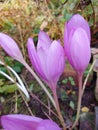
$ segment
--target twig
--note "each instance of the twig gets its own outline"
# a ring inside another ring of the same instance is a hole
[[[43,112],[48,118],[48,119],[52,120],[52,119],[44,110]]]
[[[29,91],[31,96],[35,99],[42,105],[46,108],[51,111],[51,113],[57,117],[58,118],[59,118],[56,113],[52,110],[45,104],[35,95],[31,92]]]
[[[50,102],[47,96],[48,105],[49,111],[49,115],[51,115],[51,110],[50,112],[51,108]]]
[[[93,25],[95,28],[95,11],[91,0],[91,5],[93,12]]]
[[[15,91],[15,113],[18,113],[17,104],[17,97],[18,99],[17,95],[17,91]]]
[[[45,92],[51,101],[55,109],[56,109],[56,105],[54,100],[50,93],[46,87],[40,79],[36,74],[35,72],[34,74],[34,72],[28,64],[24,61],[23,65],[24,63],[24,65],[27,69],[34,77],[39,84]]]
[[[34,116],[34,115],[31,110],[28,104],[23,95],[21,91],[19,89],[19,91],[24,102],[27,108],[29,113],[30,113],[30,115]]]
[[[22,32],[20,25],[18,25],[19,33],[21,41],[21,46],[24,58],[25,60],[25,54],[24,43],[23,39]]]
[[[23,81],[24,82],[26,87],[27,87],[27,89],[30,94],[30,96],[37,100],[38,102],[46,108],[54,115],[58,118],[59,118],[56,113],[52,110],[49,108],[51,107],[49,107],[38,98],[35,94],[30,91],[26,82],[23,76],[21,74],[21,77]]]

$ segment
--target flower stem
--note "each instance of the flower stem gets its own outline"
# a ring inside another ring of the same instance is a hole
[[[29,71],[37,81],[42,88],[45,92],[51,101],[53,105],[55,108],[56,110],[56,105],[54,99],[53,98],[45,86],[40,79],[36,74],[35,72],[34,74],[34,72],[28,64],[24,61],[23,65],[24,63],[24,65]]]
[[[54,89],[52,90],[54,99],[56,104],[56,110],[58,114],[59,118],[60,121],[62,126],[63,126],[63,130],[66,130],[66,126],[62,115],[61,113],[59,104],[57,94],[56,89]]]
[[[93,69],[94,66],[96,62],[96,59],[95,59],[92,64],[87,75],[83,84],[82,95],[83,95],[86,85],[87,82],[90,74]]]
[[[79,119],[81,106],[82,98],[82,74],[78,74],[78,81],[79,87],[78,85],[79,89],[78,96],[78,101],[77,112],[76,119],[72,126],[72,129],[76,126]]]

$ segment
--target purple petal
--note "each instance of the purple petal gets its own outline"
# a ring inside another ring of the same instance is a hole
[[[48,81],[48,79],[47,68],[46,63],[48,50],[46,50],[41,47],[37,52],[38,57],[40,62],[40,66],[44,74],[44,78],[45,76]]]
[[[39,124],[42,120],[42,119],[36,117],[24,115],[18,114],[14,114],[16,115],[6,115],[1,117],[1,121],[2,125],[5,130],[36,130]]]
[[[2,46],[2,47],[6,52],[8,55],[17,60],[21,62],[23,61],[23,57],[21,52],[15,41],[10,37],[7,35],[3,33],[0,33],[0,46]]]
[[[64,44],[65,56],[67,56],[69,49],[69,44],[68,41],[69,43],[68,39],[68,35],[67,24],[65,24],[64,35]]]
[[[65,63],[64,52],[63,48],[57,41],[53,41],[49,49],[49,51],[47,57],[47,62],[46,60],[47,64],[47,71],[50,82],[54,82],[56,84],[60,76],[64,70]]]
[[[42,77],[42,79],[46,80],[46,78],[43,72],[41,65],[40,60],[38,56],[35,48],[34,43],[32,38],[29,38],[27,44],[28,52],[30,60],[34,68],[38,75]]]
[[[76,30],[73,35],[70,42],[71,42],[70,45],[70,50],[69,50],[70,52],[69,53],[71,54],[71,58],[70,56],[72,62],[71,65],[73,66],[75,70],[81,73],[81,72],[83,73],[89,63],[91,55],[90,49],[90,45],[89,41],[90,42],[86,33],[84,29],[80,28],[76,29]]]
[[[46,49],[48,49],[50,47],[51,41],[49,37],[44,31],[40,31],[38,37],[38,39],[37,50],[41,48]]]
[[[50,120],[42,120],[40,123],[38,128],[36,129],[39,130],[61,130],[61,128],[54,122]]]
[[[68,34],[69,34],[72,28],[76,28],[80,27],[84,29],[86,32],[88,36],[89,40],[91,39],[90,28],[88,23],[81,15],[77,14],[73,15],[72,17],[68,22],[67,29],[68,27]]]
[[[67,24],[65,24],[65,28],[64,37],[64,44],[65,56],[70,57],[69,49],[70,47],[70,41],[75,30],[74,28],[71,30],[69,34],[68,33],[68,29]]]

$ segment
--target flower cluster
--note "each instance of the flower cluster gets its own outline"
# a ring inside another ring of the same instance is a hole
[[[57,81],[64,70],[65,66],[65,59],[67,59],[72,66],[74,68],[78,75],[83,75],[84,72],[89,63],[91,55],[90,48],[90,42],[91,38],[90,33],[90,28],[88,24],[84,18],[80,15],[76,14],[71,17],[71,19],[65,24],[64,39],[64,49],[61,44],[59,40],[56,40],[52,41],[49,37],[44,31],[40,31],[38,35],[38,40],[37,47],[35,47],[34,42],[32,38],[28,38],[27,44],[28,54],[29,57],[31,62],[34,69],[38,75],[50,88],[52,92],[56,92]],[[57,124],[52,121],[47,119],[45,120],[41,119],[41,118],[24,115],[20,115],[16,114],[17,115],[6,115],[1,117],[1,123],[4,129],[7,130],[57,130],[61,130],[61,129]],[[3,33],[0,33],[0,46],[6,51],[8,55],[15,59],[24,64],[25,62],[21,53],[21,52],[16,43],[11,37]],[[59,107],[57,99],[55,93],[53,93],[56,104],[56,107]],[[60,117],[62,123],[62,118],[60,114],[60,109],[57,109],[58,114]]]

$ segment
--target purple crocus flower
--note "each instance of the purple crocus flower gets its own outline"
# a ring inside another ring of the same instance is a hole
[[[64,46],[65,54],[67,57],[69,62],[76,71],[76,72],[84,74],[83,73],[89,63],[91,55],[90,48],[90,29],[88,24],[86,20],[84,20],[84,18],[78,14],[74,15],[68,22],[68,24],[67,22],[65,26],[64,39]]]
[[[56,86],[56,84],[60,76],[64,70],[65,62],[64,56],[64,52],[63,48],[60,43],[60,41],[55,41],[57,40],[51,41],[49,37],[44,31],[40,31],[38,37],[38,41],[37,48],[35,48],[34,43],[32,38],[29,38],[28,41],[27,45],[28,49],[29,56],[32,64],[35,70],[40,77],[49,85],[51,89],[54,89],[54,86]]]
[[[9,36],[3,33],[0,33],[0,46],[5,50],[8,55],[22,63],[23,61],[24,63],[24,60],[21,52],[16,42]]]
[[[11,115],[5,115],[1,117],[1,122],[2,126],[4,129],[5,130],[61,130],[61,128],[54,122],[52,120],[46,119],[43,120],[43,119],[33,116],[24,115],[20,114],[13,114]]]

